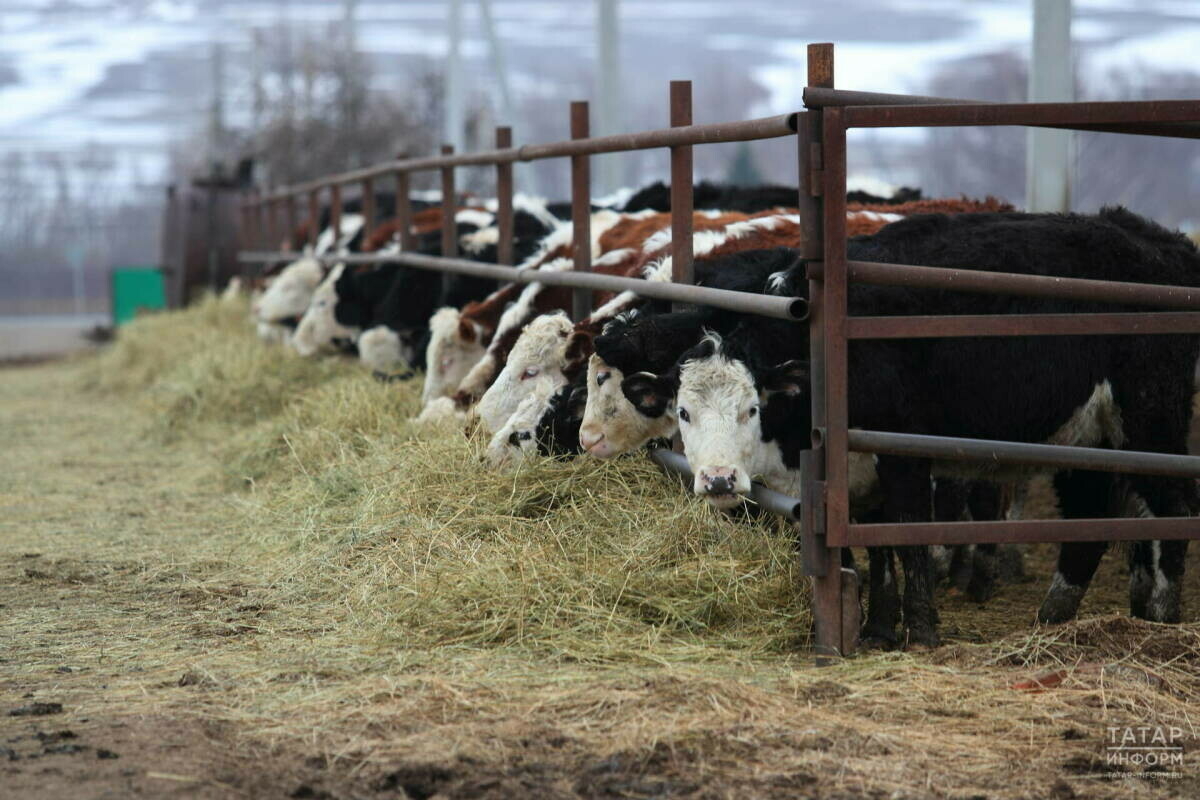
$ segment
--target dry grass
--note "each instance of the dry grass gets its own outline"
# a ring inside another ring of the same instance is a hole
[[[400,787],[414,795],[423,780],[446,796],[534,796],[1059,797],[1196,796],[1200,772],[1194,748],[1181,781],[1101,780],[1104,736],[1108,725],[1173,724],[1189,730],[1200,693],[1200,625],[1155,626],[1118,616],[1104,590],[1080,624],[1034,630],[1021,618],[1042,590],[1039,584],[1005,587],[991,623],[959,597],[945,600],[950,631],[982,631],[929,654],[868,654],[828,668],[814,669],[804,651],[810,620],[789,534],[776,521],[731,521],[694,502],[645,460],[542,462],[511,476],[484,469],[479,445],[452,431],[422,441],[408,428],[419,386],[375,383],[352,362],[302,360],[255,342],[241,308],[208,301],[189,311],[138,320],[105,355],[68,366],[26,370],[5,390],[0,447],[32,467],[25,477],[0,479],[0,552],[11,593],[1,595],[0,636],[15,642],[0,662],[0,686],[61,698],[89,714],[185,713],[232,725],[240,747],[301,750],[340,770],[324,787],[336,797],[348,787]],[[1011,688],[1039,674],[1055,685],[1034,693]],[[53,430],[36,425],[38,414],[59,420]]]

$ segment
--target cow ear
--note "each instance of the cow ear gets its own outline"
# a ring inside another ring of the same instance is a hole
[[[565,356],[569,363],[576,363],[586,360],[594,350],[593,343],[593,336],[590,332],[584,331],[573,331],[567,345]]]
[[[763,378],[762,384],[763,392],[767,395],[778,393],[783,393],[790,396],[795,396],[807,391],[809,384],[809,362],[797,359],[783,362],[769,368]]]
[[[461,341],[468,342],[475,342],[476,334],[475,328],[468,320],[460,318],[458,322],[458,334]]]
[[[626,397],[642,415],[654,418],[662,416],[674,399],[677,386],[673,373],[662,376],[647,372],[639,372],[624,378],[621,385],[622,391]]]

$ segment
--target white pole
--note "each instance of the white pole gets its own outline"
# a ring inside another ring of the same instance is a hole
[[[1071,0],[1033,0],[1033,38],[1028,87],[1029,102],[1064,102],[1074,100],[1073,60],[1071,44]],[[1070,209],[1070,183],[1072,139],[1072,131],[1029,128],[1027,134],[1026,209],[1035,212],[1064,212]]]
[[[489,44],[492,67],[500,97],[500,106],[499,111],[502,124],[513,125],[511,95],[508,77],[506,61],[500,40],[497,33],[491,10],[490,0],[479,0],[479,5],[482,25]]]
[[[595,130],[597,136],[619,133],[621,128],[619,95],[620,87],[619,60],[619,19],[618,0],[597,0],[597,32],[596,91],[598,100]],[[598,188],[601,193],[607,194],[620,188],[621,178],[619,169],[621,162],[612,155],[595,159]]]
[[[445,78],[445,89],[446,103],[444,116],[443,141],[454,146],[456,152],[462,152],[464,140],[464,122],[463,91],[460,49],[462,33],[462,0],[450,0],[447,35],[447,54]]]

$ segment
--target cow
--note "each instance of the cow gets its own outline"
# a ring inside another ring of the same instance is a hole
[[[1153,336],[976,338],[858,341],[851,343],[849,417],[851,426],[939,435],[1184,454],[1190,416],[1192,376],[1200,338],[1188,335]],[[665,374],[642,373],[624,378],[622,389],[635,406],[673,404],[696,480],[693,489],[721,506],[748,492],[753,474],[787,467],[783,458],[806,440],[811,421],[803,327],[786,338],[771,330],[737,337],[707,337]],[[1017,214],[920,215],[849,242],[849,259],[1107,280],[1129,280],[1188,286],[1200,286],[1200,257],[1193,243],[1121,208],[1105,208],[1095,215]],[[1197,483],[1188,479],[1069,470],[1053,474],[1063,518],[1083,519],[1122,516],[1193,516],[1200,512]],[[1095,310],[1103,304],[1051,298],[1020,298],[856,285],[849,292],[849,310],[852,315],[994,314],[1067,313]],[[879,456],[873,459],[878,483],[878,518],[884,521],[927,521],[932,518],[931,478],[940,474],[1018,484],[1039,470]],[[1185,542],[1139,542],[1130,548],[1130,608],[1133,615],[1161,622],[1178,622]],[[1057,570],[1037,616],[1045,623],[1061,622],[1073,617],[1107,544],[1074,542],[1061,545]],[[926,647],[939,643],[929,548],[898,548],[905,573],[903,608],[904,641]],[[899,614],[872,611],[869,634],[889,638],[885,625]],[[851,489],[861,491],[860,455],[851,462]],[[798,296],[806,295],[807,284],[798,273],[787,282]]]
[[[606,382],[606,389],[589,376],[587,387],[587,399],[579,440],[586,452],[597,457],[608,458],[640,447],[652,439],[675,434],[675,421],[671,411],[650,419],[625,400],[619,389],[621,379],[639,364],[639,353],[645,350],[651,359],[643,368],[655,372],[668,369],[675,358],[699,339],[699,324],[713,325],[712,320],[694,314],[681,317],[678,323],[641,317],[630,318],[626,323],[615,323],[598,342],[587,373]],[[1011,207],[990,197],[983,200],[960,199],[934,199],[893,204],[890,210],[861,205],[848,206],[847,229],[859,234],[873,233],[911,213],[923,213],[933,210],[943,213],[964,213],[990,211],[1010,211]],[[794,254],[787,251],[765,251],[742,260],[745,264],[755,263],[758,269],[775,265],[780,277],[796,262]],[[793,247],[799,244],[799,227],[792,228],[793,238],[779,243]],[[749,241],[747,247],[768,247],[765,241]],[[764,291],[759,286],[743,290]],[[632,337],[636,344],[624,341],[625,337]],[[615,383],[607,383],[609,376],[615,376]],[[631,328],[645,325],[637,333]]]

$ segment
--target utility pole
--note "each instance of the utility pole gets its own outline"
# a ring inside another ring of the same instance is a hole
[[[609,135],[619,133],[621,127],[619,96],[620,85],[619,62],[619,19],[618,0],[597,0],[597,48],[596,69],[596,92],[598,99],[596,125],[597,135]],[[601,156],[596,159],[598,190],[605,195],[612,192],[621,186],[620,161],[612,156]]]
[[[456,152],[462,152],[464,143],[464,120],[465,120],[460,46],[462,35],[462,0],[450,0],[447,33],[447,49],[445,79],[445,108],[443,118],[443,141],[453,146]]]
[[[212,94],[209,111],[208,128],[208,149],[210,162],[218,160],[221,155],[224,138],[224,51],[221,42],[213,40],[211,51],[211,90]]]
[[[1065,102],[1074,100],[1073,64],[1071,42],[1071,0],[1033,0],[1033,37],[1028,86],[1029,102]],[[1072,131],[1029,127],[1027,132],[1026,205],[1030,212],[1064,212],[1070,209],[1070,182],[1072,147]]]

